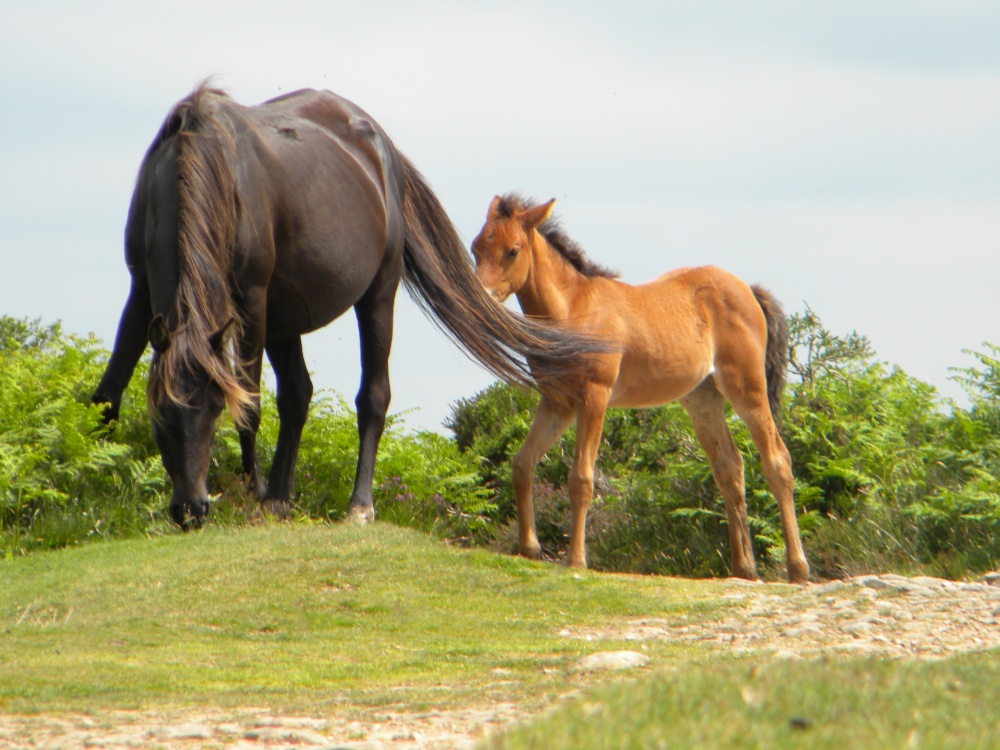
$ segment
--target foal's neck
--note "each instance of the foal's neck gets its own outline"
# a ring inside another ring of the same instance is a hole
[[[556,321],[563,321],[570,317],[574,299],[590,280],[578,271],[556,250],[551,246],[543,235],[534,229],[531,238],[531,270],[525,283],[516,295],[522,310],[526,315],[545,318]]]

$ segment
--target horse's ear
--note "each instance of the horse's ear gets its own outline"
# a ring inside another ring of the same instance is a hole
[[[526,210],[518,215],[523,227],[527,230],[533,229],[549,218],[556,199],[553,199],[545,203]]]
[[[217,355],[221,356],[223,353],[225,337],[229,330],[233,325],[235,321],[234,318],[230,318],[220,329],[211,335],[209,339],[212,349]]]
[[[488,220],[494,217],[498,214],[498,210],[502,200],[501,196],[496,195],[492,201],[489,208],[487,216]]]
[[[148,327],[148,336],[150,343],[155,351],[160,354],[165,353],[170,345],[170,337],[166,321],[163,315],[158,314],[153,317]]]

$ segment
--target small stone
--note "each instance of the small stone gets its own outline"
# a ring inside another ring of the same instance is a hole
[[[650,661],[649,656],[633,651],[618,651],[614,652],[600,652],[592,654],[578,661],[574,671],[585,672],[628,669],[646,666]]]
[[[775,660],[784,661],[796,660],[801,659],[801,655],[794,651],[787,649],[781,649],[776,651],[773,656]]]
[[[871,622],[865,621],[856,621],[842,626],[841,630],[846,633],[851,634],[867,634],[874,630],[874,626]]]
[[[880,589],[890,589],[895,587],[893,583],[878,576],[866,576],[854,580],[862,587],[862,591],[865,588],[877,590]]]
[[[823,629],[819,624],[809,623],[799,627],[791,628],[779,634],[786,637],[800,637],[806,635],[823,633]]]
[[[327,744],[327,738],[315,732],[288,727],[266,727],[247,731],[244,735],[244,739],[262,742],[300,744],[323,745]]]
[[[152,733],[157,739],[166,740],[210,739],[213,735],[213,730],[206,726],[199,724],[186,724],[184,725],[162,727],[157,729]]]
[[[826,594],[838,591],[846,587],[844,580],[836,579],[826,583],[814,586],[811,591],[818,595]]]

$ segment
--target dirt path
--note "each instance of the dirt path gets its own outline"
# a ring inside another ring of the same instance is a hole
[[[561,637],[601,641],[632,641],[640,651],[643,642],[660,639],[704,642],[718,651],[763,653],[777,659],[807,658],[825,653],[882,656],[893,658],[942,658],[961,652],[1000,647],[1000,572],[973,583],[956,583],[938,579],[871,576],[802,587],[790,593],[768,585],[732,581],[725,598],[734,605],[721,619],[707,621],[686,618],[634,620],[612,628],[578,628],[559,631]],[[273,750],[295,748],[358,750],[437,750],[447,748],[470,748],[486,734],[527,717],[510,703],[472,709],[415,714],[373,713],[365,722],[327,717],[275,717],[255,708],[229,712],[209,711],[176,715],[136,712],[114,712],[99,720],[85,716],[0,716],[0,749],[61,748],[65,750],[137,748],[142,747],[181,750],[214,747],[236,750]]]

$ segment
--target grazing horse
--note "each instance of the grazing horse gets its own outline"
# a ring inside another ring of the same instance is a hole
[[[538,206],[512,195],[493,199],[485,225],[472,244],[479,280],[500,302],[515,294],[526,316],[551,321],[569,332],[586,334],[608,342],[608,351],[585,360],[574,381],[541,385],[541,399],[526,440],[511,463],[517,504],[520,554],[536,559],[540,556],[531,497],[532,476],[538,461],[576,417],[576,450],[568,484],[572,513],[569,566],[586,567],[585,519],[593,491],[593,471],[607,407],[647,407],[679,400],[690,416],[699,442],[707,455],[727,510],[732,576],[757,578],[747,518],[743,463],[726,424],[723,404],[727,400],[746,424],[761,455],[761,467],[778,504],[786,546],[788,578],[793,582],[806,582],[809,573],[795,514],[790,456],[776,428],[787,358],[787,327],[780,306],[767,291],[747,285],[724,270],[712,267],[676,269],[637,287],[618,281],[617,275],[589,260],[550,216],[554,200]]]
[[[395,295],[401,278],[424,311],[472,357],[501,378],[531,382],[534,377],[554,376],[588,346],[513,313],[494,301],[478,283],[464,244],[425,181],[373,120],[357,106],[329,92],[303,90],[248,108],[203,84],[172,108],[142,161],[128,213],[124,251],[132,282],[108,366],[93,396],[109,422],[117,417],[123,392],[148,342],[154,350],[147,390],[154,435],[173,486],[169,512],[179,525],[198,524],[208,511],[206,479],[216,418],[228,406],[238,427],[243,469],[256,496],[274,513],[287,513],[299,443],[313,390],[299,337],[324,326],[353,306],[359,326],[362,374],[356,401],[360,446],[348,518],[361,521],[373,520],[372,483],[376,455],[390,398],[388,365]],[[266,485],[258,469],[256,435],[260,420],[259,381],[265,351],[276,375],[280,426],[274,459]],[[543,361],[541,370],[529,370],[524,358]]]

